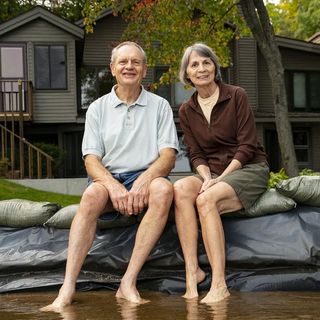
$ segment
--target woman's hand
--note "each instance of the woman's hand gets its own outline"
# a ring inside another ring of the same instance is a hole
[[[199,192],[199,194],[205,191],[209,188],[214,185],[220,181],[220,177],[216,177],[214,178],[208,179],[204,180],[204,181]]]

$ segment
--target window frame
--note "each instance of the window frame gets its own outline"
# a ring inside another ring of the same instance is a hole
[[[67,52],[67,48],[68,48],[66,43],[36,43],[33,45],[34,63],[34,89],[37,91],[68,91],[69,89],[68,76],[68,65]],[[57,88],[52,88],[51,84],[52,82],[51,73],[52,75],[51,68],[51,52],[50,48],[53,47],[60,47],[58,46],[64,47],[65,70],[65,87]],[[49,76],[50,86],[46,88],[41,88],[37,87],[37,78],[38,72],[37,68],[36,55],[36,48],[38,47],[48,47],[49,51],[49,61],[48,59],[49,67]]]
[[[312,75],[316,74],[320,76],[320,71],[314,70],[286,70],[285,73],[285,78],[287,94],[288,107],[289,111],[294,112],[313,112],[320,113],[320,107],[318,108],[312,108],[311,105],[311,92],[310,79],[311,75]],[[302,108],[298,108],[294,106],[294,74],[299,73],[305,75],[305,86],[304,90],[306,98],[306,106]]]
[[[27,66],[26,47],[26,43],[8,43],[2,42],[4,43],[0,43],[0,48],[13,48],[15,47],[22,48],[23,56],[23,78],[18,77],[16,78],[11,78],[9,79],[16,80],[20,80],[18,79],[25,80],[27,76]],[[10,78],[5,78],[1,77],[2,72],[0,71],[0,80],[8,79]],[[0,67],[1,69],[1,51],[0,53]]]

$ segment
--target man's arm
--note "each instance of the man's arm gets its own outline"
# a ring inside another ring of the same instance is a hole
[[[137,178],[129,192],[128,202],[127,209],[129,214],[137,214],[143,210],[148,204],[149,192],[149,188],[151,183],[155,178],[160,177],[168,176],[170,172],[174,167],[175,162],[176,158],[176,150],[172,148],[164,148],[159,151],[159,156],[156,161],[154,161],[150,167]]]
[[[107,191],[114,208],[116,210],[123,214],[127,214],[127,206],[128,192],[124,186],[115,179],[114,179],[112,175],[103,165],[101,161],[101,158],[95,155],[90,154],[86,155],[84,161],[86,170],[88,174],[94,182],[104,187]]]

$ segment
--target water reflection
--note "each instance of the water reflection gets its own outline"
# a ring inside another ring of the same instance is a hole
[[[231,292],[231,296],[221,302],[209,305],[199,303],[202,298],[187,301],[178,295],[171,295],[158,292],[144,291],[143,296],[152,302],[140,305],[133,304],[124,300],[117,302],[114,291],[93,291],[89,292],[80,292],[76,294],[75,303],[65,308],[59,313],[50,312],[46,313],[38,311],[42,307],[49,304],[55,297],[56,293],[34,293],[0,294],[0,320],[56,320],[60,319],[67,320],[143,320],[147,319],[158,320],[168,319],[181,320],[257,320],[320,319],[320,292]]]
[[[186,300],[186,312],[187,310],[186,320],[200,320],[205,319],[220,320],[224,320],[228,319],[228,299],[226,299],[220,302],[211,304],[210,305],[204,304],[199,303],[199,299],[189,299],[191,300]]]
[[[207,306],[208,310],[208,313],[212,315],[211,319],[218,320],[226,320],[228,317],[228,306],[229,298],[227,298],[221,301]]]
[[[77,316],[76,309],[76,305],[70,305],[72,306],[65,307],[61,310],[59,312],[61,319],[66,320],[74,320],[78,319]]]
[[[130,302],[123,299],[116,299],[118,308],[117,308],[121,316],[122,320],[137,320],[138,318],[137,313],[138,307],[141,305],[134,303]]]

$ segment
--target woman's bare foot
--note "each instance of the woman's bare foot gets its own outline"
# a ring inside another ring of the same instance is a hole
[[[73,298],[75,294],[75,289],[63,285],[60,289],[59,292],[58,296],[53,302],[53,303],[40,309],[40,311],[49,312],[59,312],[64,308],[72,304]]]
[[[116,294],[116,298],[120,299],[124,299],[133,303],[140,304],[142,304],[150,302],[149,300],[143,299],[141,298],[139,293],[135,287],[132,287],[125,284],[121,282],[120,286]]]
[[[200,302],[203,303],[209,304],[216,303],[223,300],[229,296],[230,296],[230,294],[226,286],[220,286],[222,287],[214,288],[210,289],[210,290],[207,294]]]
[[[186,277],[186,292],[182,297],[186,299],[193,299],[199,296],[198,295],[197,285],[203,281],[205,279],[206,275],[204,271],[202,269],[198,268],[196,273],[194,274],[187,274]]]

